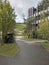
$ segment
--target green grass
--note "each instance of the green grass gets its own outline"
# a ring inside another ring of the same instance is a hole
[[[16,24],[15,30],[14,28],[15,33],[18,33],[19,31],[23,31],[26,26],[26,24]]]
[[[40,39],[38,39],[30,38],[24,37],[22,38],[20,39],[22,40],[31,41],[35,41]]]
[[[24,37],[23,39],[25,40],[32,41],[34,39],[32,38],[28,38]]]
[[[18,52],[19,50],[16,44],[14,43],[10,43],[12,44],[3,44],[2,47],[0,43],[0,55],[4,56],[11,57],[15,56]]]
[[[16,27],[17,29],[22,31],[26,26],[26,24],[16,24]]]
[[[41,43],[41,44],[45,49],[49,51],[49,42],[45,43],[47,42],[43,43]]]

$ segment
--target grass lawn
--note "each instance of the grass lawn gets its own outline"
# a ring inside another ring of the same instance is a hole
[[[21,39],[31,41],[33,40],[33,38],[29,38],[25,37]]]
[[[48,43],[44,42],[46,43],[41,43],[43,47],[49,51],[49,43]]]
[[[38,40],[40,39],[36,39],[24,37],[22,38],[21,39],[21,40],[32,41]]]
[[[11,57],[15,56],[18,52],[19,50],[16,44],[15,43],[12,43],[8,44],[3,44],[2,47],[0,43],[0,55],[4,56]]]
[[[19,29],[17,30],[22,31],[26,26],[26,24],[16,24],[16,29]]]
[[[23,31],[26,26],[26,24],[16,24],[16,26],[14,30],[15,31],[15,35],[19,35],[17,34],[19,31]]]

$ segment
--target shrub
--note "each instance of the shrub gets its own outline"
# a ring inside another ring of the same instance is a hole
[[[39,24],[39,28],[37,30],[38,34],[40,38],[49,40],[49,22],[42,22]]]

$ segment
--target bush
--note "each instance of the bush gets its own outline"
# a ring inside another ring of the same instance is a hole
[[[40,38],[49,40],[49,22],[42,22],[39,24],[39,28],[37,30],[38,34]]]

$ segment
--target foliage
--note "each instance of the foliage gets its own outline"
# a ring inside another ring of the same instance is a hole
[[[44,21],[46,22],[42,22],[39,24],[39,28],[37,29],[39,36],[43,39],[45,39],[49,40],[49,22]]]
[[[33,36],[32,35],[32,23],[33,23],[35,18],[30,18],[27,20],[26,27],[26,32],[29,37]]]
[[[39,37],[43,39],[45,39],[49,40],[49,23],[48,20],[49,22],[48,17],[44,11],[45,10],[47,10],[47,14],[48,13],[48,9],[47,9],[49,5],[48,2],[49,4],[49,0],[42,0],[41,4],[42,8],[42,12],[40,12],[40,21],[39,28],[37,29]]]
[[[45,41],[45,43],[41,43],[42,46],[48,51],[49,51],[49,42],[46,43]]]
[[[42,0],[42,5],[43,9],[47,9],[48,6],[49,8],[49,0]]]
[[[7,34],[7,33],[12,31],[13,33],[13,29],[15,24],[15,16],[16,18],[14,11],[14,10],[10,5],[10,4],[7,0],[3,0],[5,1],[1,3],[3,4],[0,5],[0,20],[1,24],[0,25],[1,25],[2,35],[3,40]]]
[[[2,23],[1,12],[2,4],[2,0],[0,0],[0,32],[2,28],[2,26],[1,21]]]

